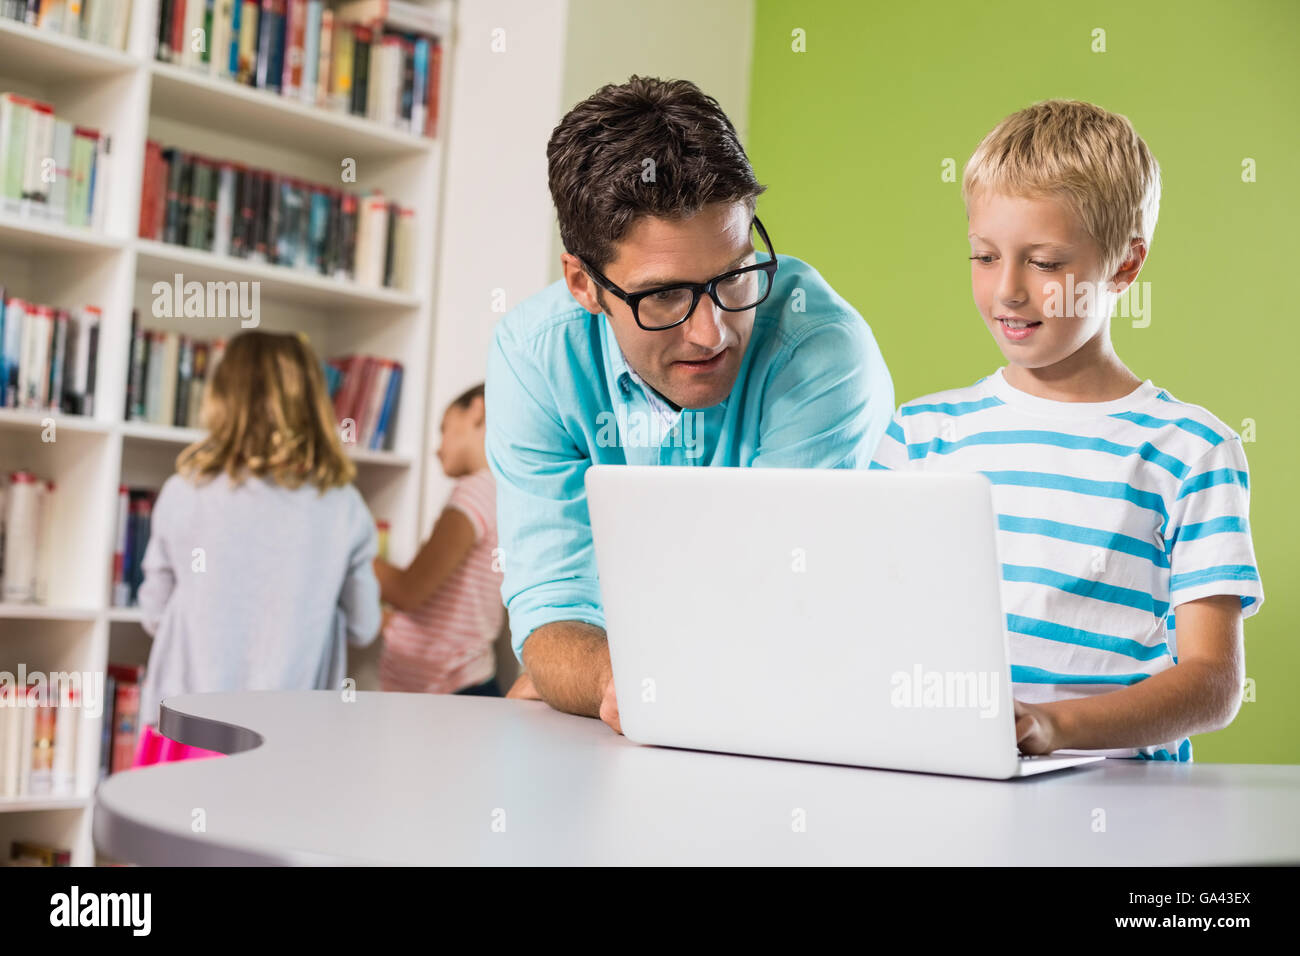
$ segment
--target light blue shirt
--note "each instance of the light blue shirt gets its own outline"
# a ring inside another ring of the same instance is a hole
[[[782,255],[771,294],[756,310],[752,335],[730,395],[715,407],[660,415],[664,407],[627,365],[606,317],[585,312],[560,280],[513,309],[496,328],[486,374],[487,460],[497,483],[503,600],[508,607],[515,653],[521,660],[524,641],[535,628],[555,621],[581,621],[605,627],[585,493],[584,473],[591,464],[677,465],[808,468],[866,468],[892,417],[894,396],[891,378],[868,324],[810,265]]]

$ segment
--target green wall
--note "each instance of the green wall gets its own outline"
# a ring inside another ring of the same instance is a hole
[[[748,149],[760,181],[769,187],[759,206],[777,250],[808,260],[859,309],[873,329],[894,377],[897,403],[940,389],[969,385],[1003,363],[971,300],[966,227],[958,182],[942,182],[941,163],[951,157],[959,171],[983,135],[1006,114],[1038,100],[1060,97],[1090,100],[1129,117],[1162,166],[1164,195],[1150,256],[1141,278],[1151,283],[1149,326],[1135,329],[1130,318],[1113,320],[1114,345],[1129,367],[1184,401],[1203,405],[1246,438],[1245,419],[1255,422],[1255,441],[1245,445],[1251,471],[1252,525],[1266,601],[1246,627],[1247,672],[1257,695],[1227,730],[1194,738],[1196,760],[1219,762],[1300,762],[1300,696],[1295,685],[1300,657],[1300,603],[1295,592],[1300,513],[1293,496],[1300,455],[1296,366],[1300,314],[1286,284],[1300,275],[1300,42],[1300,2],[1120,2],[1102,0],[1072,7],[1039,2],[941,3],[784,2],[757,0]],[[1092,52],[1094,28],[1105,29],[1106,52]],[[1246,157],[1256,160],[1256,182],[1242,182]],[[795,29],[804,30],[806,52],[793,51]]]

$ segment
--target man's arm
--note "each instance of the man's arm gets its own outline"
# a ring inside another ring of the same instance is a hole
[[[609,668],[584,481],[590,457],[565,428],[551,382],[566,380],[566,369],[541,370],[549,355],[537,356],[513,340],[503,322],[494,338],[487,371],[486,455],[497,484],[497,518],[503,576],[502,595],[509,611],[514,651],[526,668],[536,694],[556,708],[571,713],[599,716]]]
[[[1089,697],[1032,705],[1015,702],[1017,739],[1023,753],[1040,754],[1062,749],[1100,750],[1139,747],[1223,728],[1233,721],[1241,702],[1244,677],[1241,600],[1237,595],[1216,595],[1177,606],[1178,664],[1125,689]]]

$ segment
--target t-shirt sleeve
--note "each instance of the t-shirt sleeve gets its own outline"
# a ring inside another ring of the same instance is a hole
[[[871,470],[906,470],[911,466],[908,453],[906,439],[902,423],[901,408],[893,414],[890,422],[875,451],[870,464]]]
[[[1264,598],[1249,525],[1249,479],[1246,458],[1240,439],[1235,435],[1212,448],[1190,468],[1170,511],[1171,561],[1171,606],[1215,595],[1239,595],[1244,618],[1258,612]]]
[[[445,506],[464,513],[473,526],[476,544],[484,538],[494,521],[495,508],[493,499],[495,495],[495,485],[489,473],[483,472],[458,479]]]

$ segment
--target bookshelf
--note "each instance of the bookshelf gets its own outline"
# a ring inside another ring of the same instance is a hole
[[[434,321],[435,276],[440,228],[445,119],[455,46],[453,0],[417,0],[443,23],[439,137],[428,138],[153,59],[158,0],[133,0],[124,52],[0,18],[0,88],[52,103],[58,116],[108,132],[114,140],[103,230],[95,231],[0,214],[0,278],[11,295],[68,309],[93,304],[101,309],[93,417],[0,408],[0,471],[29,470],[57,484],[51,539],[53,572],[46,604],[0,604],[0,670],[103,672],[109,662],[145,664],[150,644],[136,609],[110,606],[118,486],[158,488],[173,471],[176,454],[202,434],[199,430],[124,419],[132,309],[139,311],[141,327],[207,338],[229,338],[240,331],[238,318],[156,318],[151,314],[152,284],[181,272],[185,280],[258,282],[263,330],[305,332],[321,357],[366,353],[402,362],[404,374],[391,451],[353,450],[358,487],[376,517],[390,522],[389,555],[399,562],[413,557],[426,521],[422,514]],[[379,288],[137,238],[147,139],[362,192],[376,188],[415,212],[414,283],[410,290]],[[77,734],[76,791],[73,796],[0,798],[0,855],[7,857],[11,839],[46,841],[71,850],[73,866],[95,863],[91,827],[103,716],[82,716]],[[340,183],[341,162],[356,162],[356,182]],[[353,672],[368,670],[363,654]]]

